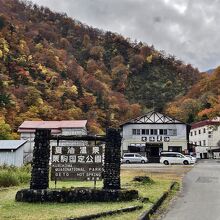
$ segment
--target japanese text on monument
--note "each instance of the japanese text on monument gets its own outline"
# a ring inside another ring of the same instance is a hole
[[[102,162],[103,158],[102,146],[61,146],[52,146],[52,155],[51,176],[51,180],[63,180],[67,179],[76,180],[102,180]]]

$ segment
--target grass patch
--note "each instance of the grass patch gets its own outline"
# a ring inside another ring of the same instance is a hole
[[[112,219],[110,220],[119,219],[137,219],[140,214],[144,211],[148,209],[163,193],[163,192],[168,190],[173,178],[171,178],[165,174],[156,175],[152,174],[150,178],[154,181],[150,183],[145,183],[133,181],[134,176],[148,176],[147,171],[127,170],[122,170],[121,176],[122,186],[123,188],[134,189],[138,190],[141,197],[145,198],[149,198],[149,201],[145,200],[138,200],[127,202],[112,202],[104,203],[100,202],[86,203],[77,203],[65,204],[51,203],[39,204],[15,202],[15,195],[18,190],[22,188],[28,188],[28,185],[21,187],[15,187],[5,190],[0,191],[0,219],[3,220],[9,219],[24,220],[22,219],[31,220],[48,220],[46,219],[54,220],[63,219],[67,217],[76,217],[84,215],[93,214],[105,211],[113,210],[121,208],[125,208],[134,205],[143,205],[143,209],[129,213],[123,214],[114,215],[109,217],[99,218],[102,219]],[[62,182],[58,181],[56,187],[59,188],[84,187],[94,187],[94,182],[86,182],[70,181]],[[102,187],[102,181],[97,182],[97,187]],[[55,188],[54,182],[50,182],[50,188]]]
[[[175,184],[174,188],[172,189],[168,195],[168,196],[165,200],[161,205],[157,211],[151,216],[151,219],[154,220],[160,219],[163,214],[165,213],[169,206],[171,202],[175,195],[179,192],[180,188],[180,183],[176,183],[178,184]]]

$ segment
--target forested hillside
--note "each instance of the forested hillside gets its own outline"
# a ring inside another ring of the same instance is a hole
[[[200,78],[200,73],[190,65],[186,65],[181,61],[172,56],[156,51],[154,47],[141,43],[135,43],[117,34],[92,28],[68,17],[64,14],[50,12],[48,8],[40,7],[29,2],[25,3],[17,0],[0,0],[0,121],[1,133],[10,138],[10,129],[16,131],[17,127],[25,120],[51,120],[74,119],[89,119],[89,130],[96,133],[102,133],[106,126],[117,126],[123,121],[136,116],[149,109],[163,110],[165,104],[175,98],[185,94]]]
[[[201,80],[192,87],[186,95],[175,101],[168,104],[167,107],[166,112],[169,114],[181,119],[186,122],[190,123],[194,121],[198,121],[208,119],[212,119],[213,117],[220,116],[220,86],[219,88],[220,82],[220,67],[217,67],[212,74],[204,74]]]

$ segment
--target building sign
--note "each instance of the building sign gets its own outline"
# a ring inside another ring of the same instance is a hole
[[[166,136],[153,136],[145,137],[145,136],[140,139],[144,142],[169,142],[170,141],[170,137]]]
[[[64,146],[52,146],[52,155],[51,176],[51,180],[92,180],[90,181],[97,180],[102,180],[102,163],[103,157],[102,146],[76,146],[72,147]]]

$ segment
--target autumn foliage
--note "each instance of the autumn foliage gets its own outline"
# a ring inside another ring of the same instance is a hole
[[[220,67],[218,67],[211,75],[204,73],[202,79],[191,88],[187,94],[180,99],[175,100],[177,101],[172,102],[167,105],[166,112],[171,115],[181,118],[184,122],[191,122],[198,121],[206,119],[211,119],[217,116],[220,116],[220,87],[219,89],[220,81]]]
[[[68,17],[64,14],[51,12],[48,8],[40,7],[32,3],[15,0],[6,1],[0,0],[0,114],[1,122],[9,126],[9,130],[16,131],[17,127],[25,120],[53,120],[76,119],[88,119],[91,133],[102,133],[109,126],[117,126],[124,121],[139,115],[144,111],[154,108],[159,110],[163,110],[164,105],[178,96],[183,95],[201,78],[199,72],[190,65],[186,65],[172,56],[157,51],[151,46],[141,43],[136,43],[117,34],[92,28]],[[196,110],[197,104],[188,99],[184,106],[193,106],[193,115]]]

